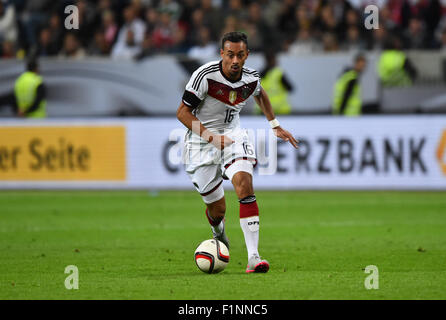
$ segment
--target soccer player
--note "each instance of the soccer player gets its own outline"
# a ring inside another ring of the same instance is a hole
[[[252,94],[270,124],[276,136],[291,143],[296,149],[299,143],[289,132],[280,127],[279,121],[275,118],[269,98],[261,86],[259,74],[254,70],[243,66],[249,54],[247,36],[240,32],[230,32],[223,36],[220,49],[221,60],[207,63],[196,70],[187,84],[176,117],[189,129],[185,135],[184,158],[186,171],[207,207],[205,212],[215,239],[222,241],[229,249],[229,242],[225,232],[225,201],[222,183],[223,179],[230,179],[240,202],[240,223],[244,236],[248,254],[247,273],[254,272],[263,273],[269,271],[269,263],[261,258],[258,251],[259,231],[259,212],[253,187],[252,176],[256,160],[255,152],[246,130],[240,128],[239,113]]]

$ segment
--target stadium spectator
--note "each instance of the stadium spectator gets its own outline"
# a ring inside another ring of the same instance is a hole
[[[279,15],[281,11],[282,5],[282,3],[278,1],[271,1],[267,0],[265,4],[262,1],[263,14],[263,18],[265,22],[270,28],[274,28],[275,30],[274,36],[276,36],[278,33],[277,29],[278,25]]]
[[[190,25],[192,20],[192,13],[200,6],[196,5],[198,0],[184,0],[181,12],[181,14],[178,19],[178,23],[188,30],[189,30]]]
[[[15,9],[13,5],[9,5],[5,7],[4,3],[0,1],[0,42],[5,41],[16,42],[18,37],[18,32],[16,20],[16,14]]]
[[[63,41],[65,33],[65,28],[63,27],[61,19],[57,12],[53,12],[50,17],[48,27],[50,34],[50,42],[56,52],[53,54],[55,55],[60,51],[63,45]]]
[[[160,14],[159,20],[152,34],[153,38],[153,43],[156,49],[161,52],[168,52],[173,49],[180,39],[178,39],[179,32],[181,31],[176,21],[173,20],[171,14],[167,11],[165,11]]]
[[[247,29],[250,42],[250,47],[252,51],[261,51],[265,50],[265,44],[268,44],[268,46],[277,46],[276,41],[273,30],[268,26],[263,18],[263,13],[262,8],[260,4],[256,2],[252,2],[248,8]]]
[[[446,29],[444,29],[441,35],[439,46],[439,47],[444,54],[446,54]]]
[[[140,19],[144,19],[145,10],[144,9],[144,5],[141,0],[131,0],[130,6],[133,8],[134,12],[136,17]]]
[[[349,1],[343,0],[334,0],[329,2],[329,6],[331,7],[331,11],[333,15],[334,20],[338,26],[339,36],[342,36],[343,29],[345,31],[350,24],[347,16],[349,11],[351,11],[352,7]]]
[[[309,29],[312,25],[312,20],[310,17],[309,11],[308,11],[307,7],[302,4],[301,3],[296,10],[295,15],[296,13],[297,26],[298,30],[305,29]]]
[[[309,54],[316,51],[321,51],[321,45],[311,37],[311,32],[309,28],[301,28],[298,33],[296,39],[290,46],[288,50],[289,53],[294,55]]]
[[[59,55],[60,58],[80,59],[84,58],[86,54],[85,50],[81,45],[77,37],[74,33],[67,33],[64,38],[64,42],[63,47]]]
[[[328,33],[324,33],[322,39],[323,51],[329,53],[335,52],[339,51],[339,45],[335,34],[330,32],[326,32]]]
[[[203,23],[210,29],[211,33],[211,41],[219,41],[219,31],[223,28],[222,21],[223,23],[223,18],[220,10],[213,6],[213,0],[201,0],[200,5],[201,3],[201,8],[203,12]]]
[[[10,59],[15,58],[15,43],[11,41],[7,40],[1,43],[0,52],[2,60],[3,59]]]
[[[404,31],[404,48],[409,49],[421,49],[429,46],[428,44],[425,31],[425,27],[422,21],[418,18],[415,17],[410,19],[408,28]]]
[[[99,27],[102,24],[103,20],[103,16],[105,12],[109,11],[113,12],[114,10],[112,0],[99,0],[97,6],[94,11],[95,11],[95,27]]]
[[[52,40],[51,31],[49,28],[45,28],[43,29],[42,29],[39,36],[38,49],[38,55],[41,56],[52,56],[56,55],[59,51],[56,45]]]
[[[170,14],[171,20],[176,21],[178,20],[181,14],[181,10],[182,10],[181,6],[174,0],[161,0],[158,6],[158,10],[161,12],[166,12]]]
[[[209,28],[202,26],[199,33],[200,35],[200,41],[199,45],[194,46],[188,51],[188,55],[190,58],[202,60],[209,60],[213,59],[218,56],[218,46],[215,42],[211,42],[211,33]]]
[[[327,4],[321,8],[321,13],[316,20],[315,25],[317,31],[319,35],[323,38],[327,35],[331,35],[333,37],[337,39],[340,34],[342,30],[335,17],[332,5]]]
[[[367,43],[362,39],[360,33],[360,29],[356,26],[352,25],[348,27],[346,34],[346,38],[342,44],[342,50],[347,51],[352,51],[357,52],[366,49],[367,45]]]
[[[101,31],[103,34],[105,42],[108,47],[107,51],[110,52],[118,33],[118,27],[115,18],[114,14],[111,10],[107,10],[103,12],[102,17],[102,22]]]
[[[393,31],[397,31],[398,27],[398,25],[392,18],[390,9],[386,6],[385,6],[379,10],[379,22],[386,30]]]
[[[229,0],[228,2],[228,6],[223,10],[224,14],[224,16],[234,16],[237,20],[241,21],[247,18],[247,12],[243,4],[242,0]]]
[[[26,37],[28,41],[29,46],[32,47],[37,44],[37,33],[44,24],[48,21],[49,15],[49,11],[52,5],[51,0],[33,0],[31,1],[27,1],[21,18],[26,33]]]
[[[227,16],[225,19],[224,26],[221,32],[220,38],[225,34],[230,32],[237,31],[239,28],[239,22],[235,16]]]
[[[110,52],[110,47],[107,42],[104,34],[105,33],[100,30],[99,30],[95,32],[93,40],[89,46],[87,50],[87,54],[91,56],[108,56]]]
[[[378,51],[384,50],[386,42],[387,36],[388,38],[388,33],[385,27],[381,24],[380,24],[377,29],[372,29],[372,34],[368,48],[369,50]]]
[[[144,22],[136,16],[134,8],[131,6],[127,6],[124,10],[124,23],[120,30],[115,44],[112,51],[112,56],[114,52],[118,52],[120,57],[121,53],[125,56],[132,55],[137,53],[136,47],[139,47],[142,43],[144,39],[145,32],[146,26]]]
[[[277,28],[280,33],[280,37],[282,41],[288,40],[294,36],[297,30],[297,24],[295,14],[297,4],[296,0],[285,0],[282,5],[279,12],[278,19]]]
[[[200,31],[204,26],[205,28],[204,17],[204,11],[200,8],[196,8],[192,13],[188,31],[187,43],[191,46],[195,46],[200,44]]]
[[[358,37],[360,38],[361,42],[366,42],[365,39],[368,33],[364,31],[365,29],[360,21],[358,12],[351,8],[346,11],[345,15],[345,19],[342,23],[342,28],[343,32],[342,37],[342,41],[352,42],[351,41],[351,33],[349,37],[349,33],[353,32],[350,30],[355,30],[355,28],[358,32]]]
[[[406,28],[408,25],[411,14],[412,9],[411,9],[409,1],[405,0],[388,0],[384,8],[388,14],[386,18],[388,24],[388,28],[393,24],[395,29],[396,28],[400,30]]]
[[[350,26],[361,27],[361,23],[359,17],[359,15],[357,11],[351,8],[352,9],[347,10],[345,17],[345,26],[348,27]]]
[[[417,1],[411,9],[412,16],[417,16],[422,22],[423,26],[425,30],[425,44],[426,48],[433,48],[435,43],[435,33],[438,28],[440,24],[442,13],[442,8],[439,0],[431,0],[427,1]],[[443,1],[444,5],[446,3]]]
[[[363,49],[367,40],[367,49],[382,50],[384,46],[384,39],[390,34],[398,37],[402,40],[404,49],[439,49],[442,30],[446,27],[446,9],[443,1],[437,0],[330,0],[263,0],[259,1],[237,0],[73,0],[52,1],[48,0],[6,0],[0,1],[0,39],[12,41],[13,45],[19,52],[41,50],[43,40],[46,48],[42,54],[51,56],[53,49],[48,50],[48,31],[41,30],[50,28],[51,46],[61,50],[66,30],[63,25],[63,13],[65,5],[74,4],[79,8],[80,29],[69,31],[75,33],[83,48],[89,48],[88,52],[98,52],[94,48],[100,39],[105,38],[106,44],[112,48],[101,52],[113,52],[114,46],[119,52],[124,46],[131,35],[136,48],[142,49],[143,41],[148,52],[185,53],[192,47],[200,44],[200,31],[203,26],[209,28],[211,35],[211,41],[217,42],[223,34],[235,30],[243,31],[249,35],[251,51],[265,51],[265,44],[280,50],[299,52],[319,52],[323,47],[325,52],[336,52],[338,48],[342,50]],[[371,31],[363,29],[364,6],[371,3],[376,4],[380,7],[379,29]],[[99,36],[98,32],[102,32],[104,36]],[[133,34],[129,35],[129,27]],[[146,36],[146,29],[150,37]]]
[[[132,29],[127,29],[127,33],[126,35],[125,42],[124,43],[120,42],[116,43],[117,44],[113,47],[112,54],[111,54],[113,59],[123,59],[130,60],[136,57],[137,57],[137,55],[141,53],[142,47],[137,44],[135,40],[135,35]]]
[[[159,19],[159,15],[156,9],[152,7],[150,7],[146,9],[145,15],[145,19],[146,29],[145,27],[146,33],[147,33],[151,34],[155,29],[158,23]],[[145,37],[146,39],[146,34]]]
[[[72,32],[75,32],[78,40],[79,40],[83,47],[87,47],[94,33],[92,30],[94,29],[95,15],[95,11],[90,3],[85,0],[77,0],[75,3],[78,9],[79,15],[79,30],[72,30]]]
[[[146,31],[145,37],[143,42],[141,51],[135,58],[136,60],[140,60],[146,57],[148,57],[156,53],[156,49],[153,44],[152,36],[150,32]]]

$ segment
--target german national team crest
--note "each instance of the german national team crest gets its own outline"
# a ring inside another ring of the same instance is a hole
[[[235,91],[230,91],[229,94],[229,100],[232,105],[236,100],[237,98],[237,92]]]
[[[242,98],[246,100],[249,96],[251,91],[249,87],[247,86],[243,86],[242,91]]]

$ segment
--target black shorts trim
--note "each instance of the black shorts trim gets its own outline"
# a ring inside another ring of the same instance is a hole
[[[217,190],[220,185],[221,185],[223,181],[220,181],[216,186],[209,191],[205,193],[200,193],[201,196],[206,196],[210,194],[216,190]]]

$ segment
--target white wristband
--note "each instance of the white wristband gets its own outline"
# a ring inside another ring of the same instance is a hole
[[[280,126],[280,124],[278,120],[276,119],[272,119],[274,120],[269,121],[269,123],[272,129],[276,128],[276,127]]]

